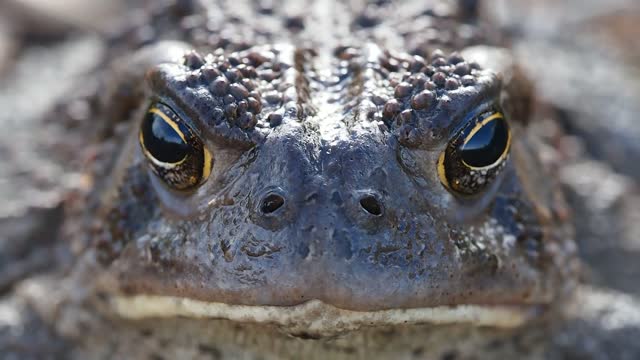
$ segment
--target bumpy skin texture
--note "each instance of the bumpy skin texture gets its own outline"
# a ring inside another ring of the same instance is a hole
[[[550,180],[542,176],[524,125],[527,121],[510,100],[519,94],[506,94],[510,80],[459,55],[466,47],[493,41],[481,27],[458,22],[450,4],[381,3],[355,13],[349,24],[331,24],[333,12],[347,11],[348,4],[313,5],[305,15],[280,14],[302,6],[293,4],[269,8],[235,8],[225,3],[217,7],[183,1],[153,13],[144,28],[135,28],[118,38],[114,53],[127,54],[122,45],[127,38],[134,52],[115,61],[119,73],[100,114],[108,122],[129,119],[121,154],[104,175],[108,178],[89,216],[94,218],[88,258],[99,258],[99,287],[109,293],[169,295],[230,304],[255,305],[296,305],[315,298],[340,308],[363,311],[468,304],[550,304],[567,290],[575,273],[574,246],[564,222],[566,214]],[[461,198],[447,190],[438,177],[437,160],[449,141],[471,117],[489,106],[503,106],[513,133],[512,154],[500,175],[479,197]],[[153,100],[167,104],[198,133],[215,160],[210,178],[194,191],[180,194],[170,190],[151,172],[136,142],[142,115]],[[270,214],[262,210],[263,200],[274,193],[284,199],[284,205]],[[379,210],[368,211],[363,198]]]

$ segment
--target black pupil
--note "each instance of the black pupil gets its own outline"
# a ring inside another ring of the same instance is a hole
[[[144,120],[142,127],[142,134],[145,148],[157,161],[168,163],[176,163],[185,158],[188,153],[189,147],[182,139],[178,133],[161,116],[154,112],[148,112]]]
[[[508,144],[508,139],[509,135],[507,125],[503,118],[496,118],[483,125],[461,148],[461,153],[462,159],[467,165],[480,168],[490,166],[496,163],[504,153]]]

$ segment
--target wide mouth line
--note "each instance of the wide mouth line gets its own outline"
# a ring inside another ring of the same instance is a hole
[[[133,319],[182,317],[200,319],[224,319],[240,322],[278,325],[293,331],[303,331],[320,335],[353,330],[366,326],[416,324],[427,324],[442,325],[464,323],[476,326],[484,326],[502,328],[514,328],[522,325],[540,313],[542,305],[460,305],[366,311],[345,310],[318,300],[311,300],[298,305],[288,306],[235,305],[217,302],[210,302],[183,297],[152,295],[116,295],[110,301],[115,312],[122,317]]]

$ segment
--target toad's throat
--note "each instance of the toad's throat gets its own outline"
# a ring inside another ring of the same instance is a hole
[[[355,330],[362,327],[379,325],[428,324],[441,325],[463,323],[479,326],[487,326],[503,328],[512,328],[522,325],[537,315],[542,309],[538,306],[500,305],[464,305],[382,310],[374,311],[357,311],[341,309],[318,300],[312,300],[295,306],[268,306],[234,305],[217,302],[209,302],[181,297],[148,295],[120,296],[112,298],[112,306],[120,316],[131,319],[181,317],[200,319],[226,319],[239,322],[273,324],[278,325],[293,333],[302,332],[320,336]]]

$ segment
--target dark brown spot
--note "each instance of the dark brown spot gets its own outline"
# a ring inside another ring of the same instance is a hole
[[[189,74],[188,74],[186,79],[189,87],[194,87],[198,85],[199,83],[200,77],[198,73],[191,73]]]
[[[457,64],[455,69],[454,72],[456,74],[462,76],[468,75],[470,71],[469,65],[464,62],[462,62]]]
[[[270,126],[275,127],[281,124],[283,118],[281,114],[275,113],[271,113],[268,117],[268,119]]]
[[[220,76],[220,72],[216,69],[209,65],[207,65],[203,67],[202,66],[201,71],[202,75],[206,81],[211,81]]]
[[[237,102],[237,104],[239,113],[246,113],[249,107],[248,102],[245,100],[241,100]]]
[[[272,91],[270,92],[265,94],[265,99],[268,103],[273,105],[282,102],[282,97],[280,93],[276,91]]]
[[[247,100],[249,107],[249,108],[252,112],[256,114],[260,113],[262,106],[261,102],[260,102],[253,97],[249,97]]]
[[[433,101],[434,97],[433,93],[427,90],[424,90],[413,97],[411,101],[411,105],[413,109],[419,110],[423,110],[428,108]]]
[[[462,57],[459,53],[455,52],[451,54],[449,58],[449,63],[454,65],[460,63],[464,61],[463,57]]]
[[[226,94],[229,85],[229,81],[225,78],[223,77],[219,77],[212,83],[210,88],[214,95],[222,96]]]
[[[432,81],[439,87],[443,87],[445,84],[447,78],[445,73],[440,72],[436,72],[432,77]]]
[[[432,61],[432,65],[436,67],[442,67],[446,65],[447,65],[447,61],[443,58],[438,57],[440,58],[436,58]]]
[[[230,103],[232,104],[228,104],[225,108],[225,115],[227,116],[228,120],[232,120],[236,118],[237,116],[237,105],[234,103]]]
[[[244,87],[249,91],[251,91],[255,89],[255,83],[251,80],[246,78],[241,81],[241,82]]]
[[[204,61],[202,57],[199,53],[193,51],[186,54],[184,64],[193,70],[197,69],[203,66],[204,65]]]
[[[463,86],[468,87],[466,86],[471,86],[475,85],[476,81],[474,77],[470,75],[465,75],[467,76],[463,76],[461,80]]]
[[[249,94],[249,92],[244,86],[240,84],[234,83],[229,86],[229,90],[232,95],[238,100],[247,98]]]
[[[419,72],[425,65],[425,61],[422,57],[415,55],[417,56],[414,56],[409,67],[409,70],[414,73],[415,73]]]
[[[240,128],[244,129],[248,129],[252,128],[256,125],[257,121],[254,115],[250,113],[246,112],[248,113],[243,113],[237,120],[237,124]]]
[[[411,121],[412,117],[412,110],[410,109],[409,109],[402,111],[400,114],[400,118],[402,123],[407,123]]]
[[[457,80],[453,78],[449,78],[446,80],[445,87],[448,90],[454,90],[458,89],[460,85],[458,81],[459,80]]]
[[[403,98],[410,95],[413,88],[412,84],[405,82],[401,83],[395,87],[395,91],[394,94],[396,98]]]
[[[400,105],[398,101],[394,99],[392,99],[387,102],[384,107],[383,110],[382,114],[385,119],[390,119],[400,112]]]

